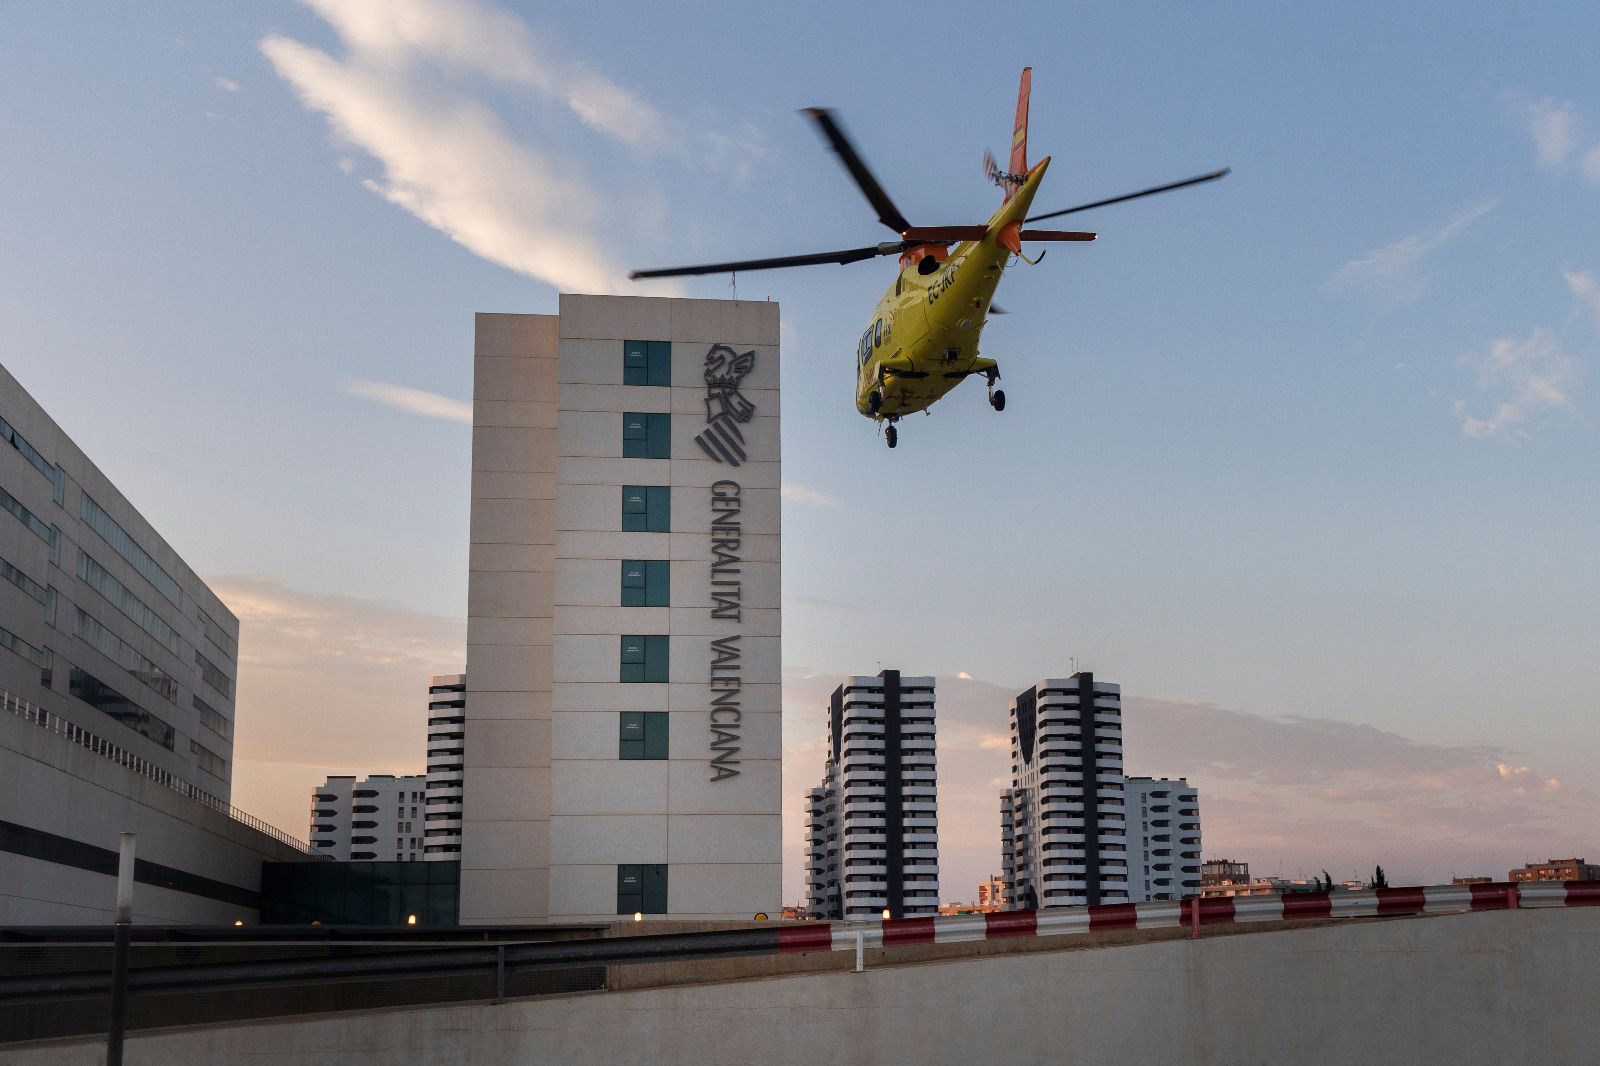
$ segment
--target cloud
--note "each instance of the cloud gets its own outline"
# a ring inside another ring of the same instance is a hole
[[[1503,338],[1493,342],[1488,353],[1481,357],[1464,357],[1459,363],[1474,370],[1480,391],[1500,398],[1486,418],[1470,415],[1465,401],[1456,400],[1454,407],[1464,433],[1473,438],[1503,437],[1529,439],[1529,433],[1522,428],[1529,418],[1545,412],[1571,406],[1568,392],[1577,377],[1577,364],[1544,329],[1537,329],[1525,339]]]
[[[357,379],[343,382],[340,389],[349,394],[369,399],[413,414],[471,425],[473,415],[471,403],[416,389],[389,383]]]
[[[239,92],[241,87],[239,83],[224,77],[218,76],[213,79],[216,87],[226,92],[235,93]]]
[[[1600,187],[1600,144],[1587,151],[1581,160],[1581,169],[1587,181],[1591,184]]]
[[[1393,306],[1401,306],[1414,302],[1424,294],[1431,280],[1421,274],[1419,269],[1424,259],[1495,208],[1499,201],[1490,199],[1460,211],[1441,226],[1415,233],[1372,251],[1362,258],[1349,261],[1331,275],[1322,287],[1325,293],[1336,296],[1354,293],[1365,293]]]
[[[531,110],[561,108],[602,137],[634,149],[658,148],[667,141],[668,125],[649,103],[579,62],[553,58],[518,17],[474,0],[394,0],[381,3],[338,0],[306,0],[338,33],[346,51],[338,58],[288,37],[269,34],[259,48],[307,109],[323,114],[341,150],[359,149],[379,161],[384,173],[362,185],[485,259],[567,291],[602,293],[639,290],[601,248],[596,229],[608,211],[576,163],[555,157],[517,134],[482,100],[484,79],[524,92],[519,105]],[[636,215],[655,199],[639,189],[617,199]],[[650,220],[634,217],[634,228],[650,228]]]
[[[1565,163],[1577,146],[1582,131],[1583,121],[1581,114],[1569,104],[1550,97],[1534,100],[1514,91],[1501,94],[1502,108],[1523,130],[1533,143],[1538,164],[1541,169],[1552,169]]]
[[[832,510],[839,508],[840,504],[838,500],[810,487],[792,482],[783,482],[781,486],[781,495],[783,499],[800,505]]]
[[[306,831],[306,795],[329,774],[420,773],[425,762],[426,680],[434,674],[461,672],[465,653],[465,620],[429,615],[382,602],[301,591],[270,577],[251,575],[208,576],[207,583],[241,620],[234,782],[235,805],[303,839]]]
[[[1563,269],[1562,274],[1568,288],[1577,299],[1594,314],[1597,325],[1600,325],[1600,278],[1595,273],[1587,271],[1573,271]]]
[[[1130,774],[1185,777],[1199,787],[1205,854],[1247,860],[1261,873],[1311,874],[1325,867],[1340,877],[1368,873],[1381,862],[1395,883],[1439,883],[1457,872],[1503,876],[1513,866],[1545,854],[1565,854],[1591,837],[1593,795],[1540,771],[1527,756],[1498,746],[1429,744],[1365,724],[1314,718],[1252,715],[1206,703],[1138,697],[1124,692],[1123,717],[1126,770]],[[1021,687],[940,676],[937,683],[939,810],[942,898],[969,901],[980,878],[999,870],[999,792],[1009,777],[1008,701]],[[785,670],[786,902],[803,895],[803,789],[821,778],[826,699],[843,674]]]

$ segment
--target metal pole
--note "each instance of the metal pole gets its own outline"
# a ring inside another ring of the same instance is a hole
[[[1197,895],[1190,899],[1191,907],[1191,939],[1198,939],[1200,935],[1200,908],[1201,896]]]
[[[107,1050],[107,1066],[122,1066],[127,999],[128,968],[133,905],[135,833],[123,832],[120,836],[116,910],[114,924],[110,1017]]]
[[[855,971],[860,972],[864,971],[864,931],[857,931],[855,937]]]
[[[506,980],[505,963],[505,945],[501,944],[497,946],[496,957],[496,991],[495,1004],[502,1004],[505,999],[505,984]]]

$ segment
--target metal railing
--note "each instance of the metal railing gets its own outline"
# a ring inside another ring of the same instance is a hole
[[[18,717],[50,732],[63,737],[141,776],[157,782],[190,800],[225,814],[229,818],[314,858],[327,858],[316,852],[306,843],[153,764],[148,760],[58,715],[31,704],[4,690],[0,690],[0,705]]]

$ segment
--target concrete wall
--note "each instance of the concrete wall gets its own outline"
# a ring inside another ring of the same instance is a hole
[[[229,1027],[130,1038],[128,1064],[233,1062],[402,1066],[406,1063],[604,1062],[609,1063],[1067,1063],[1324,1064],[1428,1062],[1471,1064],[1593,1062],[1600,1039],[1599,909],[1502,912],[1341,925],[1092,950],[1064,951],[705,985]],[[34,1049],[6,1049],[17,1066],[64,1066],[99,1062],[104,1042],[78,1042]]]
[[[301,852],[101,756],[79,744],[9,713],[0,712],[0,819],[114,852],[123,830],[137,833],[136,857],[253,892],[259,889],[262,862],[304,860]],[[110,923],[115,906],[116,877],[0,849],[0,925]],[[225,925],[239,919],[254,922],[257,912],[242,905],[140,883],[134,887],[136,922]]]

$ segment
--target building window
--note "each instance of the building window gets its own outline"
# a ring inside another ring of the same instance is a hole
[[[654,486],[622,486],[622,514],[621,529],[625,532],[668,532],[670,528],[670,488]]]
[[[196,756],[198,766],[203,770],[222,780],[227,780],[227,764],[225,759],[191,739],[190,744],[191,753]]]
[[[623,458],[669,458],[671,443],[670,415],[663,413],[646,413],[631,412],[623,414]]]
[[[53,553],[55,542],[55,530],[31,512],[19,501],[2,488],[0,488],[0,510],[8,511],[37,536],[51,545]]]
[[[62,471],[50,463],[19,434],[4,418],[0,416],[0,440],[13,446],[43,475],[52,482],[54,502],[61,504],[64,499],[64,477]]]
[[[180,646],[177,632],[131,591],[93,559],[79,549],[77,575],[121,612],[174,653],[179,653]]]
[[[671,344],[667,341],[628,340],[623,342],[624,364],[624,385],[667,386],[671,384]]]
[[[172,726],[135,704],[87,673],[75,667],[69,673],[69,692],[74,696],[112,717],[131,729],[151,739],[169,750],[175,750],[175,732]]]
[[[194,655],[196,664],[200,667],[202,679],[210,686],[226,698],[231,699],[231,680],[226,673],[210,661],[197,650]]]
[[[669,716],[667,712],[620,712],[619,760],[663,760],[668,758]]]
[[[42,605],[46,603],[46,588],[34,581],[21,571],[6,561],[0,558],[0,576],[13,584]]]
[[[201,622],[203,632],[207,639],[231,661],[237,661],[237,643],[220,624],[213,620],[205,610],[197,605],[198,616]]]
[[[198,711],[202,725],[223,739],[228,739],[231,734],[231,724],[228,719],[197,695],[192,695],[192,704],[194,709]]]
[[[132,675],[137,680],[167,700],[176,702],[178,691],[177,682],[161,668],[141,654],[137,649],[123,641],[80,608],[75,608],[74,633]]]
[[[182,605],[182,594],[179,584],[106,512],[85,492],[80,492],[80,517],[111,547],[138,571],[166,598],[175,605]]]
[[[624,864],[618,866],[617,914],[668,914],[667,899],[667,864]]]
[[[669,563],[664,560],[623,560],[621,564],[621,607],[664,607],[669,605]]]
[[[663,636],[622,635],[621,640],[620,681],[624,683],[664,683],[668,681],[669,637]]]

